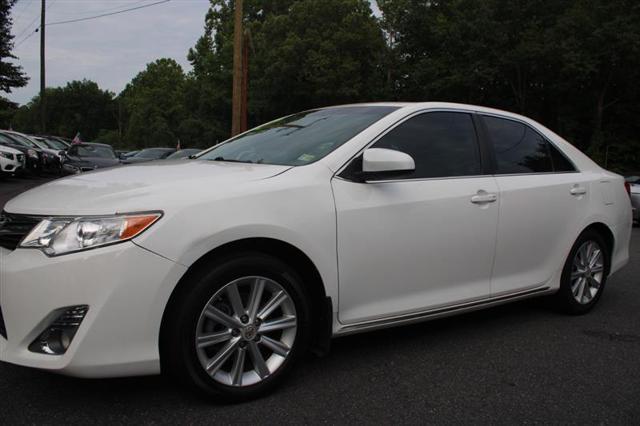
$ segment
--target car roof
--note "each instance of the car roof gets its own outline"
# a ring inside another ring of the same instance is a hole
[[[451,109],[500,115],[528,121],[532,119],[515,113],[494,108],[480,106],[476,105],[448,102],[429,101],[427,102],[379,102],[359,103],[328,106],[319,109],[325,109],[345,107],[364,107],[369,106],[373,107],[377,106],[384,107],[409,108],[416,109]]]
[[[99,143],[87,142],[83,142],[74,144],[70,145],[72,146],[90,146],[107,147],[113,149],[111,146],[111,145]]]

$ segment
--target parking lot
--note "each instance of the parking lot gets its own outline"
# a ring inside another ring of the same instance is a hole
[[[249,403],[226,405],[204,400],[160,377],[99,380],[76,379],[0,363],[0,424],[51,423],[191,423],[225,424],[286,423],[472,423],[637,424],[640,414],[640,229],[633,230],[630,264],[611,279],[601,302],[590,315],[573,317],[556,313],[539,300],[517,303],[448,319],[336,339],[330,354],[322,359],[310,357],[299,364],[291,379],[270,396]],[[11,197],[44,181],[43,179],[9,179],[0,182],[0,207]]]

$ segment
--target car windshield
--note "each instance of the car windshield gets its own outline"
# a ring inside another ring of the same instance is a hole
[[[16,141],[21,145],[28,147],[34,148],[38,148],[38,145],[37,145],[32,141],[24,136],[14,133],[9,133],[8,137]]]
[[[34,138],[33,141],[39,148],[44,149],[50,149],[50,146],[43,140],[45,139],[38,138]]]
[[[67,146],[61,142],[53,139],[43,138],[44,141],[50,148],[60,150],[66,150]]]
[[[116,157],[114,151],[110,147],[93,145],[79,145],[74,148],[72,146],[71,154],[80,157],[100,158],[111,159],[115,159]]]
[[[215,147],[198,157],[198,159],[296,166],[305,165],[319,160],[356,135],[397,108],[388,106],[354,106],[352,107],[337,107],[298,113],[258,127]]]
[[[168,152],[167,151],[166,149],[151,148],[149,149],[145,149],[136,154],[133,158],[154,159],[159,159]]]
[[[13,139],[3,134],[0,134],[0,144],[5,145],[16,145],[25,146],[22,144],[18,143]]]

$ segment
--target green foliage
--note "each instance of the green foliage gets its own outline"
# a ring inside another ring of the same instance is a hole
[[[244,0],[244,28],[249,47],[249,121],[250,127],[291,112],[333,104],[382,100],[429,101],[436,100],[479,104],[518,112],[538,120],[568,139],[606,167],[620,171],[639,169],[640,136],[640,4],[635,0],[377,0],[383,15],[380,19],[372,15],[369,0]],[[85,138],[96,138],[119,147],[175,146],[179,139],[183,147],[207,147],[230,136],[231,113],[234,0],[211,0],[202,35],[187,55],[193,69],[187,74],[172,59],[160,59],[147,65],[116,98],[89,82],[72,82],[64,88],[47,89],[51,130],[71,137],[79,130]],[[13,124],[25,131],[36,131],[38,97],[15,113]]]
[[[640,129],[638,114],[640,94],[637,83],[640,73],[640,4],[633,0],[575,0],[562,2],[546,0],[450,0],[446,1],[378,0],[379,5],[384,14],[382,26],[390,36],[390,49],[396,65],[391,68],[396,87],[395,97],[404,100],[442,100],[480,104],[515,111],[537,119],[604,163],[604,151],[609,146],[628,145],[637,140]],[[618,156],[612,160],[618,169],[639,168],[633,156]]]
[[[11,32],[12,21],[10,17],[10,12],[17,0],[0,0],[0,92],[11,93],[12,88],[24,87],[28,83],[28,78],[23,72],[21,67],[7,61],[7,59],[18,59],[12,54],[13,44],[13,36]],[[0,125],[7,128],[11,117],[17,107],[16,103],[11,102],[0,95]]]
[[[69,82],[65,87],[46,88],[47,114],[49,123],[48,128],[49,133],[72,138],[79,131],[83,140],[92,140],[104,130],[117,128],[117,113],[116,106],[113,101],[114,93],[101,90],[95,82],[87,80]],[[14,129],[29,133],[38,133],[40,126],[40,96],[35,96],[32,101],[18,110],[13,120],[12,125]]]
[[[125,137],[130,147],[141,148],[156,146],[168,146],[175,145],[179,137],[178,130],[180,124],[185,117],[184,96],[185,75],[180,65],[172,59],[160,59],[147,65],[146,69],[138,74],[126,87],[119,97],[125,108],[128,121]]]

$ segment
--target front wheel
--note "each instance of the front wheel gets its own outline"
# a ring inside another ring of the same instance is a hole
[[[610,267],[610,255],[607,244],[601,234],[592,230],[588,230],[580,235],[573,247],[567,259],[562,273],[560,290],[555,297],[560,307],[565,311],[571,314],[582,314],[591,310],[598,301],[603,293]]]
[[[235,400],[249,399],[260,395],[279,383],[307,347],[309,328],[309,309],[299,276],[294,270],[275,258],[260,254],[245,254],[222,261],[208,271],[204,269],[196,273],[189,290],[181,293],[166,319],[162,345],[163,369],[185,382],[214,397]]]

